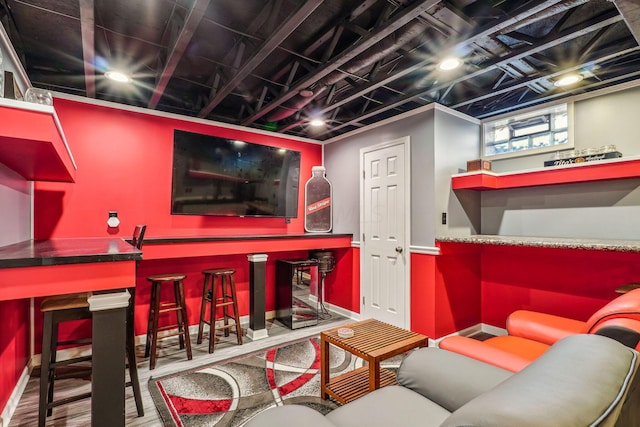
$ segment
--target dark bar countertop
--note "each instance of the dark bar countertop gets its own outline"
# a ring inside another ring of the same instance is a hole
[[[640,253],[640,240],[604,239],[572,238],[536,237],[510,236],[484,235],[474,235],[463,237],[440,237],[436,238],[436,242],[466,243],[475,244],[513,246],[570,249],[629,252],[632,253],[636,252]]]
[[[250,235],[209,236],[193,236],[171,237],[145,237],[144,241],[145,245],[161,244],[182,243],[209,242],[235,241],[242,240],[270,240],[293,239],[324,238],[334,238],[347,237],[352,238],[353,234],[347,233],[342,234],[336,233],[301,233],[299,234]]]
[[[122,238],[59,238],[46,240],[30,240],[0,247],[0,268],[8,268],[57,265],[135,260],[142,259],[142,252],[134,247]]]

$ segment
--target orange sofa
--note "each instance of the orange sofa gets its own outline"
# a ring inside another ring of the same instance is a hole
[[[550,346],[563,337],[576,334],[596,334],[608,336],[632,348],[640,350],[640,289],[635,289],[614,299],[597,311],[586,322],[544,313],[525,310],[515,311],[508,317],[506,327],[508,335],[493,337],[482,342],[468,337],[456,336],[448,337],[439,342],[440,348],[459,353],[495,365],[513,372],[517,372],[542,355]]]

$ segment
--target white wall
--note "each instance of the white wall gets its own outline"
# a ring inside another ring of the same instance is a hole
[[[480,195],[472,193],[466,195],[471,198],[464,203],[454,194],[451,188],[451,175],[466,170],[466,162],[480,157],[480,130],[479,122],[468,117],[453,113],[449,110],[437,109],[435,124],[435,160],[433,172],[434,185],[437,190],[434,194],[435,211],[433,220],[435,231],[435,236],[467,236],[471,234],[477,234],[480,228]],[[442,213],[446,213],[446,224],[442,224]]]
[[[4,246],[26,240],[31,239],[31,194],[32,184],[2,164],[0,164],[0,246]]]
[[[553,237],[619,239],[640,239],[640,179],[621,180],[514,189],[482,192],[481,234]],[[640,156],[640,87],[614,92],[602,92],[597,96],[575,101],[575,148],[597,147],[614,143],[625,158]],[[512,171],[542,167],[549,154],[493,161],[494,171]]]
[[[470,227],[467,215],[456,215],[462,210],[457,199],[451,197],[450,176],[466,166],[466,160],[478,157],[479,131],[476,121],[446,108],[432,104],[411,114],[383,122],[365,131],[346,136],[324,146],[324,161],[328,177],[333,185],[333,215],[334,233],[354,233],[354,240],[359,240],[359,220],[360,186],[359,163],[360,149],[408,136],[410,140],[411,196],[411,245],[424,246],[433,246],[441,211],[449,211],[452,218],[458,217],[454,222],[468,234]]]

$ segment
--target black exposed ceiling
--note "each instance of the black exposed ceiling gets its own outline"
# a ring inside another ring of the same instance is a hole
[[[0,18],[33,86],[70,94],[324,140],[434,102],[477,118],[482,118],[640,78],[640,5],[634,0],[511,1],[507,0],[297,0],[0,0]],[[103,72],[112,67],[128,70],[134,77],[133,85],[119,85],[105,79]],[[436,68],[441,57],[454,53],[464,59],[464,66],[446,74]],[[585,78],[575,86],[559,89],[552,82],[570,71],[579,71]],[[320,115],[327,120],[325,127],[311,128],[308,119]]]

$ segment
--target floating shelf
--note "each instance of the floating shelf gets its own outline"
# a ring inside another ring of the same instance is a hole
[[[37,104],[7,99],[0,99],[0,121],[3,125],[0,129],[0,162],[28,180],[43,181],[74,182],[76,169],[76,165],[67,143],[58,118],[53,107]]]
[[[616,159],[574,164],[563,166],[549,167],[524,171],[504,173],[496,173],[488,171],[482,171],[459,174],[452,176],[452,186],[453,190],[467,189],[481,191],[565,184],[623,179],[640,178],[640,159],[629,159],[625,160]]]

